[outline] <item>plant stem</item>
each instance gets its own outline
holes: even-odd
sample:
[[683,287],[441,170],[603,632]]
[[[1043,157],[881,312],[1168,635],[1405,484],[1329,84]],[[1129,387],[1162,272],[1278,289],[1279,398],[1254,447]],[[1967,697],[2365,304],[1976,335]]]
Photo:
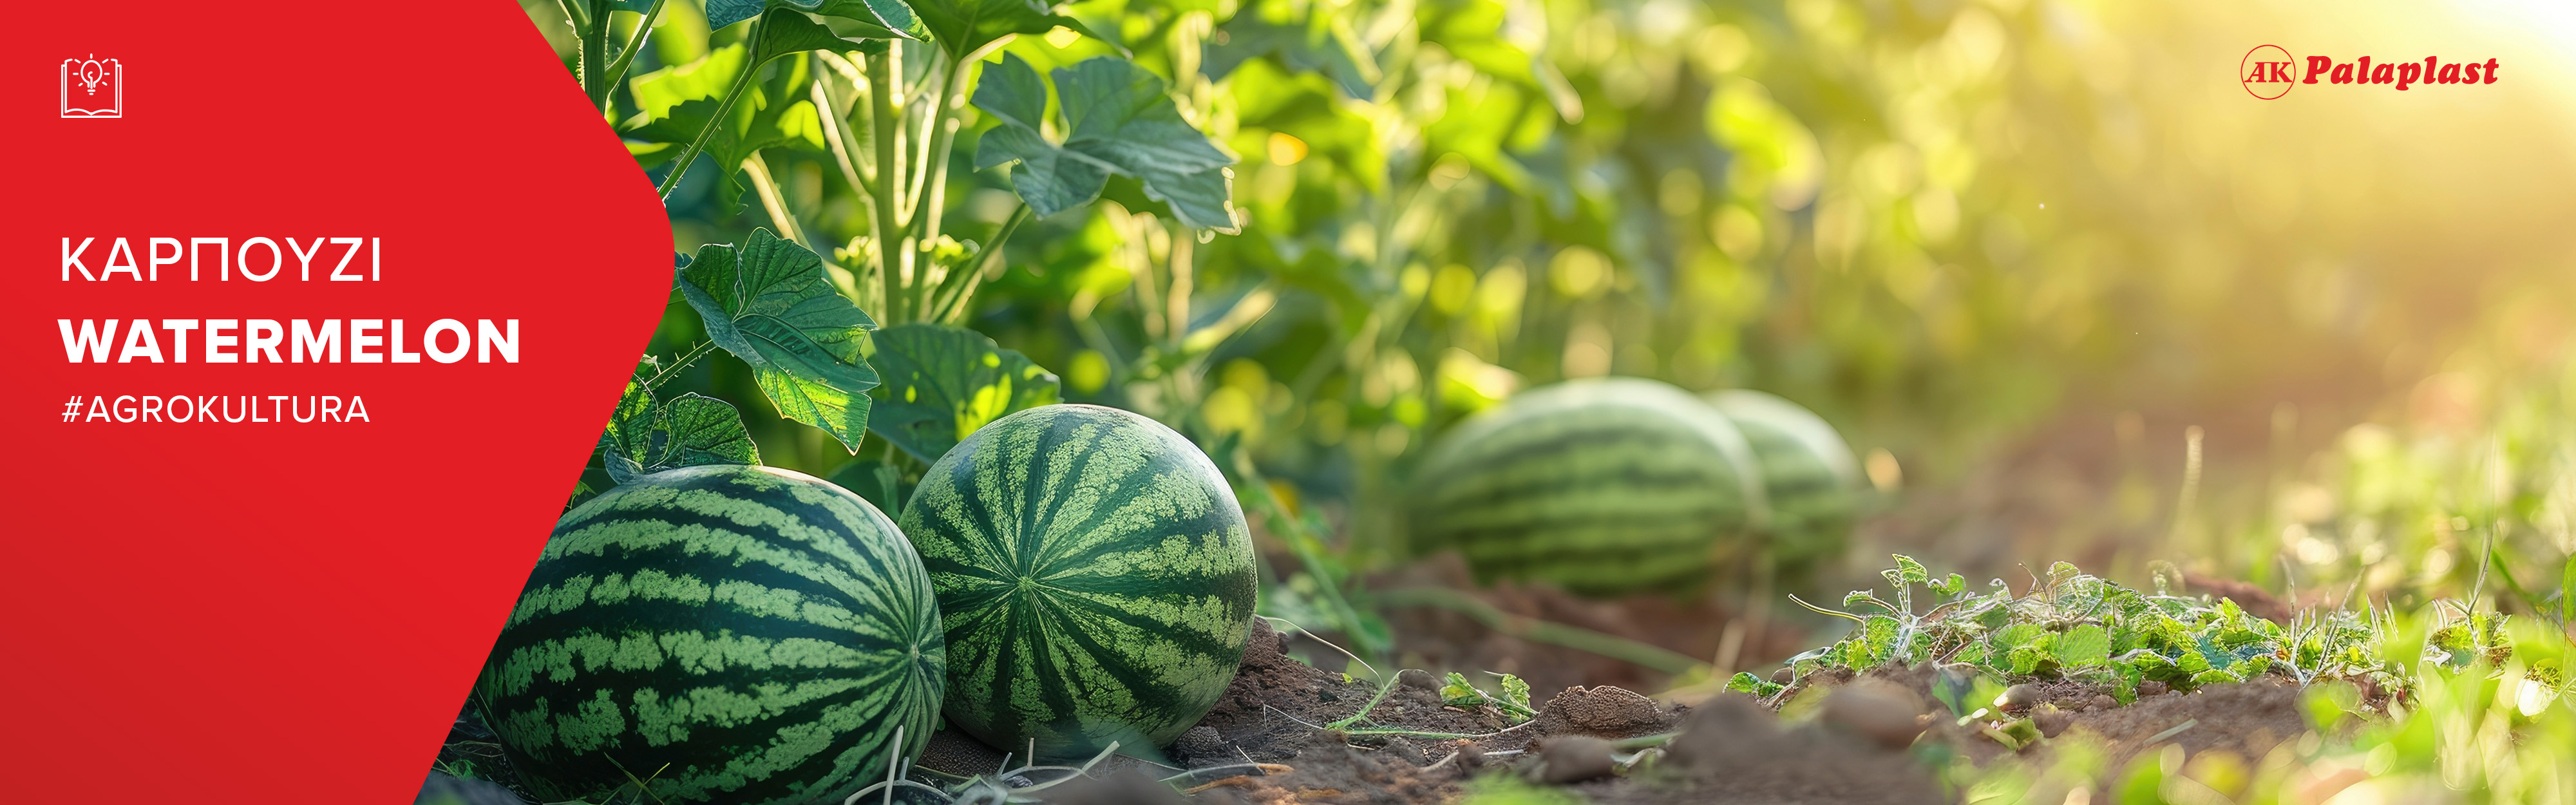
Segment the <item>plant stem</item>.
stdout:
[[1370,636],[1363,631],[1358,611],[1348,600],[1341,589],[1343,581],[1332,574],[1323,557],[1321,540],[1281,503],[1246,454],[1238,452],[1236,456],[1236,474],[1243,488],[1251,491],[1251,502],[1264,514],[1272,531],[1288,543],[1306,572],[1313,577],[1336,618],[1340,620],[1350,642],[1368,654],[1379,655],[1389,647],[1371,644]]
[[[713,116],[677,159],[671,171],[657,188],[657,195],[666,201],[697,156],[702,153],[716,130],[725,124],[731,109],[746,91],[762,65],[757,50],[746,53],[746,64],[719,104]],[[746,42],[758,42],[762,23],[755,19],[746,37]]]
[[[862,218],[872,223],[875,219],[876,202],[867,174],[871,168],[856,157],[856,130],[852,128],[845,113],[847,105],[831,88],[833,83],[823,77],[824,70],[818,65],[816,80],[812,82],[812,101],[824,112],[826,123],[824,130],[835,164],[840,170],[848,186],[863,206]],[[881,262],[863,259],[851,290],[852,301],[863,310],[884,311],[882,300],[876,297],[882,283],[878,277]],[[832,66],[837,70],[851,68],[847,62],[826,51],[816,51],[812,56],[819,64]]]
[[901,233],[896,219],[901,200],[897,197],[902,186],[898,113],[893,100],[894,68],[899,64],[900,42],[890,42],[886,53],[868,55],[867,60],[873,140],[872,149],[876,169],[870,194],[873,198],[872,238],[875,243],[882,291],[881,321],[890,324],[902,322],[899,291],[904,277],[898,277],[899,262],[909,257],[899,243]]
[[770,218],[782,236],[811,250],[815,250],[814,244],[807,241],[792,212],[787,209],[782,190],[760,154],[756,151],[744,159],[741,169],[752,178],[754,188]]
[[573,20],[578,36],[579,77],[585,92],[594,107],[598,107],[608,93],[609,82],[602,81],[606,42],[610,13],[606,3],[597,3],[597,7],[591,7],[595,0],[566,0],[563,4],[569,11],[575,11]]
[[1195,249],[1196,240],[1186,224],[1175,218],[1170,222],[1171,240],[1167,259],[1170,287],[1165,299],[1168,338],[1174,351],[1181,350],[1190,330],[1190,297],[1194,291]]
[[[924,249],[933,247],[941,233],[948,160],[953,147],[956,124],[955,114],[963,99],[959,92],[973,63],[960,61],[946,71],[939,93],[933,97],[930,126],[932,130],[925,163],[920,167],[925,187],[916,202],[916,229]],[[934,289],[923,283],[921,302],[925,311],[930,311]]]
[[[617,57],[603,72],[603,80],[600,87],[591,96],[594,105],[600,107],[604,115],[609,111],[609,98],[613,93],[615,85],[629,69],[637,52],[649,37],[660,12],[667,0],[655,0],[644,13],[635,31]],[[601,27],[606,28],[604,20]]]
[[[872,167],[861,163],[855,156],[856,131],[850,126],[845,110],[846,104],[831,88],[831,82],[818,79],[811,84],[812,101],[823,111],[827,123],[824,133],[835,162],[852,191],[860,197],[861,203],[873,206],[874,201],[866,174]],[[829,53],[817,51],[813,56],[818,61],[825,61]]]
[[1381,704],[1400,683],[1405,671],[1417,669],[1399,669],[1383,680],[1378,690],[1351,715],[1328,723],[1323,727],[1336,730],[1344,729],[1365,720],[1368,714]]
[[646,381],[645,387],[648,392],[658,388],[677,374],[714,349],[715,343],[711,340],[699,344],[669,365],[656,372],[654,376]]

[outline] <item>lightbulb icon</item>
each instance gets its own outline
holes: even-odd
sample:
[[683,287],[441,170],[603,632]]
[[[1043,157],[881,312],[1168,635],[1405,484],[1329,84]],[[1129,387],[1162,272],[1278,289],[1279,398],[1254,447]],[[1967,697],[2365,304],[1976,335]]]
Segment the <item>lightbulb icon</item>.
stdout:
[[102,64],[96,59],[94,54],[90,54],[90,59],[81,64],[78,75],[85,88],[85,93],[94,95],[100,84],[106,79],[106,72]]

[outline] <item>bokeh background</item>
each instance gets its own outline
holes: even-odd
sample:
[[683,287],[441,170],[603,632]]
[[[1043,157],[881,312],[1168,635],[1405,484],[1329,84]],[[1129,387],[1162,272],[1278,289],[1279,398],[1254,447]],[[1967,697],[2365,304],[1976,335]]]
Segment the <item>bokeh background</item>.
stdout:
[[[1820,412],[1861,452],[1878,496],[1845,561],[1795,593],[1861,586],[1894,550],[2016,586],[2055,559],[2140,585],[2158,564],[2291,600],[2416,605],[2441,595],[2521,613],[2549,605],[2576,537],[2576,329],[2576,9],[2549,2],[2090,2],[2086,0],[1086,0],[1065,8],[1101,36],[1026,36],[1005,48],[1043,68],[1122,49],[1172,81],[1185,114],[1240,156],[1232,190],[1248,221],[1239,236],[1193,234],[1131,186],[1021,231],[965,322],[1061,375],[1067,399],[1138,409],[1249,458],[1280,496],[1323,517],[1325,562],[1275,561],[1267,610],[1334,627],[1331,613],[1301,609],[1316,590],[1424,570],[1403,562],[1393,506],[1414,462],[1448,425],[1524,387],[1610,373],[1775,392]],[[2501,80],[2481,86],[2300,86],[2278,101],[2250,98],[2234,71],[2261,44],[2344,60],[2499,60]],[[1750,668],[1822,631],[1727,586],[1701,602],[1645,602],[1607,613],[1508,601],[1708,658],[1709,622],[1750,610],[1793,626],[1718,665]],[[825,243],[848,243],[867,229],[819,134],[764,154],[799,225]],[[689,381],[744,406],[766,462],[827,476],[850,456],[821,432],[775,419],[732,362],[706,361]],[[676,251],[774,223],[758,202],[736,208],[701,170],[672,199]],[[972,229],[1000,224],[1009,191],[959,147],[948,215]],[[636,74],[702,58],[706,23],[692,2],[673,0]],[[677,354],[699,327],[677,304],[650,348]],[[530,17],[570,55],[559,10],[530,0]],[[1696,630],[1667,640],[1631,622],[1657,611]]]

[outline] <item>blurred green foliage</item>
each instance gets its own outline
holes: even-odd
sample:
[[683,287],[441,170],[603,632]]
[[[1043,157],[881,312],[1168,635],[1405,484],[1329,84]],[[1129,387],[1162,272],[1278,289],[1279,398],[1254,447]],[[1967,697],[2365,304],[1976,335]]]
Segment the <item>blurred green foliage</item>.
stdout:
[[[799,52],[767,63],[711,150],[728,157],[671,188],[675,253],[744,240],[761,225],[815,248],[841,292],[883,321],[962,321],[1061,381],[1064,400],[1121,405],[1173,424],[1216,454],[1286,555],[1267,598],[1377,654],[1390,638],[1358,580],[1389,559],[1394,491],[1445,427],[1524,388],[1572,377],[1634,374],[1691,388],[1762,387],[1814,409],[1848,434],[1877,488],[1954,490],[2011,453],[2097,450],[2063,434],[2119,422],[2120,477],[2014,546],[2008,561],[2035,562],[2121,540],[2107,575],[2141,575],[2151,558],[2277,591],[2292,612],[2382,612],[2423,633],[2384,657],[2441,651],[2404,718],[2369,721],[2343,742],[2238,764],[2170,757],[2130,770],[1999,772],[1978,782],[2010,800],[2060,801],[2068,781],[2120,771],[2122,801],[2193,801],[2180,780],[2253,803],[2348,765],[2393,799],[2440,788],[2476,801],[2564,801],[2573,772],[2546,748],[2576,745],[2568,704],[2528,706],[2534,679],[2564,688],[2564,633],[2576,614],[2576,235],[2561,222],[2576,155],[2548,73],[2447,96],[2307,92],[2270,105],[2241,97],[2221,69],[2258,37],[2506,48],[2508,62],[2538,51],[2403,3],[2361,3],[2327,19],[2303,4],[2057,0],[1088,0],[1007,12],[981,28],[926,14],[962,79],[1016,57],[1042,76],[1098,56],[1123,56],[1163,82],[1178,117],[1238,160],[1225,174],[1238,235],[1166,204],[1152,177],[1106,176],[1098,203],[1024,221],[1009,173],[974,147],[1003,121],[968,104],[929,208],[921,276],[960,277],[898,319],[862,281],[888,257],[870,238],[873,208],[836,149],[828,106],[858,103],[855,58]],[[668,0],[621,86],[591,88],[609,122],[666,119],[757,50],[746,25],[710,26],[702,3]],[[763,462],[850,480],[897,501],[912,459],[883,444],[858,457],[823,431],[787,423],[738,361],[674,365],[660,395],[734,401]],[[635,37],[635,8],[570,26],[555,3],[523,0],[577,75],[596,75],[597,47]],[[699,345],[699,314],[676,296],[648,352],[675,356]],[[2053,632],[2018,644],[2035,670],[2093,657]],[[2509,615],[2520,651],[2503,660],[2454,648]],[[629,130],[639,162],[666,178],[674,138]],[[1052,92],[1029,129],[1063,139],[1066,110]],[[2180,473],[2167,461],[2169,425],[2196,425]],[[939,58],[915,58],[896,80],[918,86]],[[636,266],[638,281],[663,281],[668,266]]]
[[[1042,73],[1100,55],[1124,55],[1166,80],[1181,117],[1240,158],[1230,175],[1243,233],[1221,236],[1185,225],[1133,178],[1109,177],[1103,203],[1028,222],[984,275],[962,320],[1064,378],[1067,398],[1147,411],[1211,445],[1228,439],[1358,542],[1357,564],[1394,522],[1372,490],[1392,488],[1432,434],[1517,389],[1572,376],[1629,373],[1696,388],[1759,386],[1816,409],[1916,485],[1945,483],[2061,419],[2140,410],[2159,420],[2252,420],[2290,402],[2316,423],[2405,419],[2383,403],[2467,362],[2483,388],[2530,376],[2567,351],[2570,241],[2541,204],[2576,173],[2534,98],[2510,84],[2402,128],[2370,102],[2320,96],[2300,108],[2231,105],[2200,62],[2247,25],[2311,26],[2288,7],[2188,3],[2145,6],[2062,0],[1548,0],[1088,0],[1052,9],[1073,26],[1011,37],[981,65],[1017,56]],[[809,80],[835,73],[829,56],[774,61],[753,105],[781,133],[758,152],[790,217],[850,272],[869,260],[867,208],[811,125]],[[635,63],[634,92],[610,92],[608,118],[625,121],[681,68],[738,46],[747,24],[710,31],[697,4],[674,0]],[[1007,170],[980,170],[970,142],[1000,122],[967,105],[943,200],[961,254],[1012,218]],[[682,182],[671,199],[678,252],[777,222],[710,170]],[[754,415],[753,434],[773,463],[827,474],[848,459],[823,439]],[[2238,533],[2280,489],[2210,489],[2203,515],[2232,519],[2175,533]],[[698,326],[675,307],[652,350],[683,352]],[[695,368],[684,389],[744,389],[736,367]],[[2274,559],[2207,550],[2230,570],[2273,582]],[[571,62],[576,44],[552,6],[528,1]],[[2567,418],[2563,394],[2533,399],[2523,419]],[[2390,524],[2422,538],[2432,517],[2386,509]],[[2254,453],[2243,439],[2213,444],[2214,456]],[[2556,460],[2516,445],[2515,468]],[[633,15],[618,14],[603,35],[631,36]],[[2527,564],[2515,580],[2548,587]],[[2452,569],[2478,566],[2454,547]]]

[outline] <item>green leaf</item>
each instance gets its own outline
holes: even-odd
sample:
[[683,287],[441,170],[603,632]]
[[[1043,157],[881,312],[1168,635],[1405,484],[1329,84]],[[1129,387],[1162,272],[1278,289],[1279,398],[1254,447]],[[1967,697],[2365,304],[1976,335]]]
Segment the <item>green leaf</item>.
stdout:
[[2097,624],[2081,624],[2061,635],[2055,647],[2057,663],[2063,669],[2081,668],[2106,663],[2110,655],[2110,636],[2108,630]]
[[1989,641],[1998,648],[2007,650],[2031,646],[2048,634],[2042,626],[2027,622],[2011,624],[1993,633]]
[[1497,674],[1503,692],[1502,701],[1510,709],[1516,709],[1525,713],[1533,711],[1531,687],[1525,681],[1514,674]]
[[690,265],[677,271],[676,287],[703,319],[711,341],[752,366],[755,381],[782,416],[825,429],[854,453],[864,438],[871,403],[865,392],[879,384],[878,376],[863,357],[874,322],[835,290],[816,254],[760,228],[739,248],[725,244],[703,245]]
[[1948,708],[1954,716],[1964,717],[1977,709],[1972,696],[1981,677],[1974,669],[1955,664],[1938,666],[1929,690],[1936,700]]
[[1724,690],[1748,694],[1758,698],[1767,698],[1776,694],[1787,686],[1759,678],[1749,672],[1738,672],[1727,681]]
[[2025,645],[2011,649],[2007,654],[2007,666],[2012,674],[2023,675],[2035,673],[2040,663],[2050,657],[2046,651],[2036,646]]
[[1754,694],[1759,695],[1760,686],[1764,682],[1750,672],[1738,672],[1730,678],[1724,688],[1729,691]]
[[1456,672],[1449,672],[1444,679],[1444,683],[1439,692],[1444,704],[1464,708],[1474,708],[1484,703],[1486,697],[1468,682],[1463,674]]
[[808,12],[858,22],[875,29],[867,34],[874,38],[903,38],[928,41],[931,35],[911,6],[899,0],[707,0],[705,10],[710,30],[720,29],[767,12],[774,13],[780,11]]
[[[819,151],[825,147],[820,114],[805,96],[811,73],[806,59],[787,61],[766,80],[748,87],[712,134],[704,152],[722,175],[717,206],[724,213],[737,212],[748,189],[739,182],[743,161],[761,149],[793,145]],[[637,159],[646,167],[674,157],[706,127],[750,58],[741,44],[715,50],[695,63],[653,71],[629,82],[642,113],[624,123],[623,137],[671,146],[637,153]]]
[[2198,650],[2187,650],[2173,660],[2173,666],[2179,673],[2187,675],[2194,675],[2214,669],[2208,657]]
[[1321,74],[1328,76],[1346,97],[1370,101],[1376,92],[1374,86],[1383,76],[1374,58],[1343,15],[1333,14],[1321,7],[1310,7],[1308,19],[1273,21],[1268,12],[1285,4],[1263,4],[1263,8],[1241,10],[1219,28],[1221,33],[1204,44],[1200,70],[1212,80],[1223,80],[1245,61],[1270,55],[1293,75]]
[[1018,34],[1034,35],[1046,33],[1059,26],[1087,34],[1087,28],[1077,20],[1056,14],[1044,4],[1031,0],[934,0],[917,7],[923,24],[952,59],[963,59],[1002,37]]
[[641,383],[630,382],[602,438],[601,449],[607,461],[606,471],[616,483],[623,484],[650,473],[682,467],[714,464],[759,465],[757,450],[735,408],[726,402],[690,393],[666,403],[658,403]]
[[2195,673],[2191,680],[2191,686],[2196,688],[2203,685],[2232,683],[2244,681],[2242,677],[2237,676],[2229,671],[2220,669],[2209,669]]
[[933,462],[981,426],[1004,415],[1024,409],[1060,402],[1058,378],[1016,351],[1000,348],[992,339],[972,330],[946,325],[913,322],[875,332],[875,353],[869,360],[883,383],[869,393],[876,401],[872,429],[923,462]]
[[842,29],[859,35],[856,39],[846,37],[832,27],[814,20],[801,11],[790,8],[773,8],[763,14],[757,30],[756,52],[759,64],[794,53],[818,50],[849,52],[871,47],[867,40],[898,38],[897,32],[880,27],[867,20],[855,20],[858,25],[844,25]]
[[1855,669],[1865,669],[1882,665],[1896,658],[1895,654],[1901,624],[1896,618],[1883,615],[1872,615],[1865,619],[1859,632],[1864,656],[1854,658],[1852,665]]
[[2065,587],[2084,577],[2078,567],[2068,562],[2060,561],[2052,564],[2046,576],[2045,586],[2053,595],[2062,592]]
[[1098,57],[1052,71],[1067,138],[1059,145],[1042,136],[1045,103],[1044,88],[1033,68],[1016,54],[1006,54],[1000,63],[988,65],[973,97],[974,104],[1002,121],[979,143],[976,164],[979,169],[1016,161],[1011,180],[1022,198],[1041,217],[1095,200],[1110,173],[1138,177],[1147,196],[1170,206],[1174,216],[1191,226],[1231,233],[1239,231],[1229,202],[1231,157],[1181,117],[1159,76],[1123,58]]
[[1042,218],[1088,203],[1100,195],[1109,174],[1096,164],[1068,153],[1043,139],[1035,131],[1004,126],[987,131],[978,148],[976,163],[978,169],[1015,161],[1010,174],[1014,188],[1035,217]]
[[1892,555],[1895,562],[1897,575],[1903,582],[1928,585],[1930,581],[1930,574],[1923,564],[1909,556],[1901,555]]

